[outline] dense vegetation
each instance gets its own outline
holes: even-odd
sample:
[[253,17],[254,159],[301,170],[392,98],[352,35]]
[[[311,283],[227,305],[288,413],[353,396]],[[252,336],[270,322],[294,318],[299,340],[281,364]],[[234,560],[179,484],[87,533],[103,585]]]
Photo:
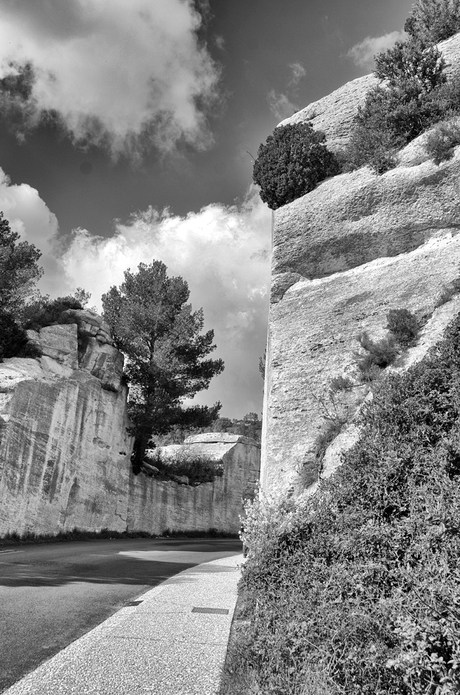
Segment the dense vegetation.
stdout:
[[419,0],[413,5],[411,13],[405,22],[404,29],[412,39],[417,40],[425,44],[434,44],[449,38],[460,30],[460,0]]
[[36,352],[29,346],[21,319],[24,306],[33,294],[35,284],[43,272],[38,264],[41,253],[35,246],[24,241],[20,241],[20,235],[12,231],[8,222],[0,211],[0,361],[5,358],[18,355],[25,356],[33,356]]
[[204,483],[212,482],[218,477],[223,477],[223,468],[221,463],[217,462],[205,455],[185,449],[180,449],[173,455],[166,456],[158,448],[149,453],[147,460],[148,466],[144,465],[143,469],[146,473],[162,479],[170,479],[190,485],[195,486]]
[[452,695],[460,689],[460,571],[458,563],[460,543],[460,316],[446,330],[443,341],[403,375],[389,375],[375,391],[374,399],[362,416],[362,438],[343,458],[343,465],[331,480],[323,482],[319,492],[301,503],[288,496],[279,505],[259,500],[249,507],[244,538],[250,551],[242,582],[250,625],[243,640],[237,671],[245,692],[301,695],[335,693],[373,695]]
[[[392,48],[377,55],[375,61],[375,74],[381,83],[369,92],[363,105],[358,110],[348,147],[343,157],[345,168],[354,168],[367,164],[380,174],[396,165],[396,153],[410,141],[436,124],[444,122],[460,114],[460,86],[458,76],[447,80],[445,70],[446,64],[435,43],[454,35],[460,28],[460,0],[418,0],[405,24],[405,29],[409,36],[406,41],[400,41]],[[458,129],[453,138],[452,131],[442,136],[444,151],[440,148],[430,151],[436,163],[448,158],[458,139]]]

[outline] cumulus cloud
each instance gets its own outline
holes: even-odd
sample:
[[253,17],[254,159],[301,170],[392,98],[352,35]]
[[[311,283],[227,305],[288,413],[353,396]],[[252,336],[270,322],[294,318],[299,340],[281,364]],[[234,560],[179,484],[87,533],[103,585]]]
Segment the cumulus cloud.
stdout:
[[25,65],[31,66],[33,79],[30,93],[21,93],[16,105],[20,104],[29,124],[35,125],[44,113],[55,113],[75,142],[108,146],[114,155],[137,152],[151,144],[168,153],[182,140],[200,149],[208,146],[212,140],[206,121],[206,110],[217,97],[219,70],[197,35],[203,21],[193,0],[68,0],[2,0],[0,35],[0,77],[15,80]]
[[[71,244],[61,259],[65,273],[66,289],[81,286],[92,293],[91,303],[97,303],[110,286],[121,284],[125,269],[135,270],[140,262],[162,261],[167,265],[169,275],[180,275],[188,282],[191,293],[190,300],[194,308],[203,307],[206,327],[214,329],[217,348],[214,354],[224,359],[226,368],[223,374],[212,380],[210,389],[193,400],[199,403],[210,403],[220,400],[223,404],[223,414],[233,417],[252,411],[260,411],[262,388],[263,384],[258,371],[258,360],[265,348],[268,301],[271,213],[253,188],[242,205],[228,207],[218,204],[208,205],[199,212],[180,217],[166,210],[159,212],[152,208],[136,215],[126,224],[118,223],[114,236],[107,238],[93,236],[86,230],[75,230]],[[241,413],[241,402],[247,405]]]
[[374,56],[379,53],[393,47],[397,41],[405,40],[407,36],[404,32],[398,31],[394,31],[378,37],[367,37],[361,42],[353,46],[346,55],[359,67],[371,70],[374,68]]
[[0,167],[0,209],[9,223],[11,228],[20,235],[22,240],[32,243],[43,253],[38,263],[46,272],[39,284],[43,292],[58,294],[64,280],[64,269],[58,258],[59,253],[56,240],[56,236],[58,232],[58,222],[56,217],[48,208],[36,189],[25,183],[12,185],[10,179]]

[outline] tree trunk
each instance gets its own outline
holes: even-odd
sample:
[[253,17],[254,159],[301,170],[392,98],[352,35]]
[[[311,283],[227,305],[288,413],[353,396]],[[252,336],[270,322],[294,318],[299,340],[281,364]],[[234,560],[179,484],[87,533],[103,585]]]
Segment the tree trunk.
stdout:
[[148,442],[148,438],[144,437],[140,437],[135,439],[132,456],[131,458],[132,464],[132,468],[134,475],[138,475],[141,470]]

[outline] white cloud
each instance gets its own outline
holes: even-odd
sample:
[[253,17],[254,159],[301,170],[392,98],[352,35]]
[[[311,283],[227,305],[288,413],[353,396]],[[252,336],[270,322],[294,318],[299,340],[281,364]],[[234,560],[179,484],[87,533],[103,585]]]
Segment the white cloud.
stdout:
[[96,237],[86,230],[75,230],[66,248],[57,241],[58,221],[34,188],[26,184],[12,185],[0,168],[0,208],[16,232],[43,252],[40,263],[46,271],[39,284],[40,289],[53,297],[73,293],[78,286],[92,293],[90,304],[101,310],[101,297],[110,287],[122,283],[125,269],[135,270],[140,262],[162,261],[167,265],[169,275],[180,275],[189,283],[191,306],[204,309],[205,327],[214,329],[217,348],[213,355],[224,359],[226,367],[224,373],[212,380],[209,390],[198,395],[193,402],[211,404],[219,399],[223,404],[222,414],[232,417],[242,416],[248,412],[260,412],[263,383],[258,371],[258,362],[265,349],[269,294],[271,229],[271,212],[261,201],[253,186],[242,204],[228,207],[220,204],[207,205],[200,212],[181,217],[173,215],[167,210],[159,212],[151,208],[134,216],[127,224],[117,223],[115,234],[109,238]]
[[223,404],[223,414],[233,417],[252,411],[260,412],[263,384],[258,371],[258,360],[265,347],[270,269],[269,264],[271,213],[253,188],[245,202],[239,206],[208,205],[199,212],[180,217],[165,211],[161,212],[151,209],[137,215],[127,224],[118,223],[115,235],[110,238],[95,237],[85,230],[75,230],[72,242],[61,260],[65,269],[67,289],[82,286],[92,293],[91,303],[98,303],[100,296],[112,286],[121,284],[125,269],[135,270],[140,262],[162,261],[167,265],[169,275],[180,275],[188,282],[191,293],[190,300],[194,308],[203,307],[206,327],[214,329],[217,349],[213,355],[224,358],[226,368],[222,375],[212,380],[210,390],[196,397],[193,402],[210,403],[221,400]]
[[44,111],[55,110],[59,115],[74,141],[108,145],[114,155],[136,151],[152,143],[163,151],[171,151],[181,139],[199,148],[208,146],[212,139],[207,126],[205,111],[217,94],[219,71],[206,49],[198,40],[196,33],[203,21],[190,0],[38,0],[3,0],[0,12],[0,76],[14,75],[17,65],[31,63],[35,76],[31,98],[27,104],[29,122],[34,123]]
[[63,268],[57,257],[56,236],[58,232],[58,222],[56,217],[48,208],[45,203],[40,197],[38,191],[27,184],[12,185],[8,176],[0,169],[0,209],[9,223],[11,228],[20,235],[22,240],[32,243],[43,253],[38,264],[44,268],[45,276],[40,282],[41,291],[58,294],[63,281]]
[[285,93],[276,91],[274,88],[267,94],[267,100],[271,111],[276,118],[281,121],[291,116],[298,110],[298,106],[293,100],[297,92],[298,83],[306,74],[306,70],[300,62],[295,62],[289,65],[291,76],[286,87]]
[[298,110],[298,106],[293,102],[292,102],[287,94],[279,93],[272,89],[267,96],[267,100],[269,104],[269,107],[274,116],[280,121],[292,116],[295,111]]
[[346,55],[359,67],[371,70],[374,68],[374,56],[379,53],[393,47],[397,41],[405,40],[406,36],[405,32],[395,31],[378,37],[367,37],[361,42],[353,46]]
[[298,84],[301,79],[306,76],[306,71],[303,65],[298,62],[289,65],[292,72],[292,76],[289,84],[294,86]]

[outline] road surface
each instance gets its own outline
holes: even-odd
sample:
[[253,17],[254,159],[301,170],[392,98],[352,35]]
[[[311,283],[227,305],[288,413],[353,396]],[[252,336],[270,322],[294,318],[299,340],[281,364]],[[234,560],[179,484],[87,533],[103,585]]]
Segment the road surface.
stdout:
[[102,622],[120,608],[171,576],[197,564],[241,552],[241,542],[230,539],[190,539],[184,540],[115,539],[45,544],[0,548],[0,693],[70,643]]

